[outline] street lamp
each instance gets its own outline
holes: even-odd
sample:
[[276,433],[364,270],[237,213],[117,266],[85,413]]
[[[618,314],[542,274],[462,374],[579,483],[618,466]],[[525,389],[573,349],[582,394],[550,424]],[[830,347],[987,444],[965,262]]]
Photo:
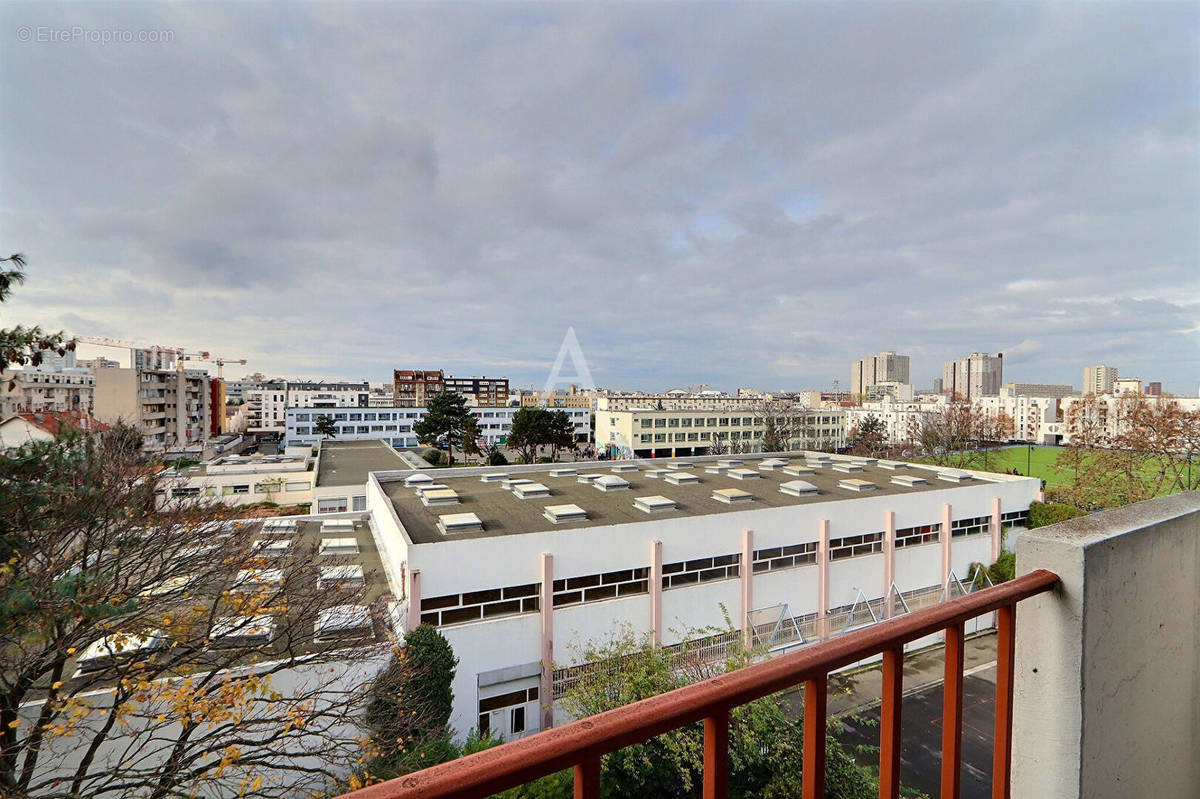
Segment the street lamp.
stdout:
[[1026,476],[1032,476],[1031,469],[1031,456],[1033,445],[1031,444],[1027,444],[1027,471]]

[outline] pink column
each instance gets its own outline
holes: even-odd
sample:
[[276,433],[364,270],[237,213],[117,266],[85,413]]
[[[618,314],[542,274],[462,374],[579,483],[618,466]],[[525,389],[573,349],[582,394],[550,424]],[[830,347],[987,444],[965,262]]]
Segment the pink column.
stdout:
[[662,541],[656,540],[651,542],[651,562],[649,574],[649,587],[651,614],[650,624],[654,646],[658,647],[662,646]]
[[942,584],[944,588],[951,572],[951,550],[952,528],[952,505],[946,502],[943,506],[940,539],[942,551]]
[[992,510],[990,522],[991,548],[991,559],[994,563],[1000,556],[1002,544],[1002,528],[1001,524],[1002,506],[1002,501],[1000,497],[993,497],[992,504]]
[[884,566],[884,580],[885,602],[884,608],[885,618],[892,618],[894,611],[894,602],[892,594],[892,587],[895,581],[895,554],[896,520],[895,511],[888,510],[885,514],[885,526],[883,542]]
[[817,552],[818,582],[817,628],[819,637],[826,635],[828,622],[829,566],[828,546],[829,542],[830,524],[829,519],[820,519],[819,524],[819,535]]
[[540,701],[542,712],[542,729],[550,729],[553,725],[553,667],[554,657],[553,634],[553,558],[551,553],[541,553],[541,586],[539,596],[539,602],[541,622],[541,662]]
[[408,601],[408,630],[414,629],[420,625],[421,607],[420,574],[420,570],[412,568],[409,572]]
[[741,539],[742,546],[739,572],[741,583],[741,598],[742,604],[741,623],[743,634],[743,644],[748,650],[753,644],[753,636],[748,614],[753,608],[753,531],[749,529],[743,529]]

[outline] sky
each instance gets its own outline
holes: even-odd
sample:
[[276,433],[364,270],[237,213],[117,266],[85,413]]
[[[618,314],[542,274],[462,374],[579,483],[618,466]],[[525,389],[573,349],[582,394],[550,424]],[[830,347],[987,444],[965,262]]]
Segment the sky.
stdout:
[[[1200,383],[1200,5],[1194,3],[482,4],[21,4],[0,2],[0,250],[27,254],[29,279],[0,311],[0,326],[20,323],[248,359],[244,373],[389,381],[392,368],[443,368],[454,374],[508,375],[516,386],[542,386],[570,327],[597,385],[635,389],[751,386],[767,390],[848,387],[851,359],[888,349],[910,355],[916,388],[929,387],[946,358],[1003,351],[1006,381],[1081,384],[1083,366],[1102,363],[1191,396]],[[80,347],[85,356],[121,352]]]

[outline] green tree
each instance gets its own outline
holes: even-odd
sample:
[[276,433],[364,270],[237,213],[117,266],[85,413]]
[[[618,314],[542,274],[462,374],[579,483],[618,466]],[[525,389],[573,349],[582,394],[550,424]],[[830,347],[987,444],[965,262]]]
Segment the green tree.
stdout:
[[[45,352],[52,351],[62,355],[75,348],[75,344],[62,333],[49,333],[36,326],[26,327],[19,325],[13,328],[0,329],[0,374],[13,365],[21,366],[26,365],[37,366],[41,364]],[[22,254],[18,253],[0,259],[0,303],[5,302],[11,295],[13,288],[25,280],[26,259]]]
[[[581,717],[605,711],[746,666],[753,655],[735,647],[726,661],[712,662],[700,657],[694,647],[660,648],[625,627],[606,640],[583,647],[576,659],[595,665],[565,691],[560,706],[572,716]],[[730,796],[741,798],[783,799],[800,795],[803,719],[779,694],[733,709],[730,720]],[[602,788],[606,796],[685,797],[692,795],[702,774],[703,732],[701,725],[694,724],[606,755],[602,762]],[[827,796],[836,799],[866,799],[875,797],[878,788],[869,771],[857,765],[849,751],[831,734],[826,740]],[[700,638],[713,631],[694,631],[685,637]]]
[[461,447],[464,451],[469,453],[477,451],[477,442],[479,435],[478,420],[462,395],[452,392],[448,392],[435,395],[428,401],[428,414],[413,426],[413,430],[421,444],[447,447],[448,465],[453,466],[454,460],[453,453],[455,447]]
[[575,444],[575,426],[569,415],[563,409],[550,412],[547,420],[544,443],[551,447],[551,456],[553,460],[557,460],[559,448],[569,448]]
[[887,451],[888,437],[886,423],[880,418],[872,414],[867,414],[851,432],[851,451],[856,454],[872,457],[879,457]]
[[506,445],[520,453],[524,462],[531,463],[536,461],[538,448],[548,442],[548,432],[552,423],[551,414],[545,407],[526,406],[519,409],[513,416]]
[[316,417],[314,424],[315,431],[324,438],[331,438],[336,437],[337,431],[337,426],[334,419],[330,416],[325,414],[321,414]]
[[386,779],[452,759],[460,754],[453,744],[449,723],[453,702],[452,685],[458,662],[448,641],[432,626],[423,624],[406,633],[403,647],[395,652],[389,664],[374,680],[369,690],[364,722],[371,733],[368,770],[370,779]]

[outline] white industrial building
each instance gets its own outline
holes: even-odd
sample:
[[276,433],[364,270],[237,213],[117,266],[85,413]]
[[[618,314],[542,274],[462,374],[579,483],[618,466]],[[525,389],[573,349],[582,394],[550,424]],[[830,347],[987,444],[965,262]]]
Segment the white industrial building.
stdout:
[[[346,441],[381,440],[398,449],[420,447],[412,426],[428,413],[427,408],[338,408],[331,410],[317,410],[313,407],[285,409],[284,437],[288,444],[315,444],[323,440],[315,426],[318,418],[325,414],[334,420],[337,430],[336,439]],[[517,407],[479,407],[472,409],[477,418],[481,441],[491,444],[505,444],[511,431],[512,419],[521,409]],[[567,413],[574,425],[577,440],[584,441],[590,439],[590,411],[586,408],[567,407],[555,409]]]
[[704,641],[716,654],[745,640],[784,650],[961,592],[971,562],[990,562],[999,554],[1003,526],[1023,523],[1040,487],[1036,479],[971,472],[941,472],[933,467],[793,453],[782,457],[727,459],[712,456],[672,461],[537,465],[499,469],[375,472],[367,477],[365,503],[407,624],[432,623],[447,637],[459,658],[452,723],[460,733],[482,726],[513,739],[553,722],[553,699],[580,670],[574,645],[599,640],[626,624],[668,646],[679,643],[680,631],[726,627],[727,612],[734,628]]
[[260,388],[246,390],[244,394],[247,405],[248,434],[263,436],[276,435],[282,437],[286,431],[286,409],[291,408],[331,408],[354,407],[369,407],[370,385],[366,382],[280,381],[271,381]]

